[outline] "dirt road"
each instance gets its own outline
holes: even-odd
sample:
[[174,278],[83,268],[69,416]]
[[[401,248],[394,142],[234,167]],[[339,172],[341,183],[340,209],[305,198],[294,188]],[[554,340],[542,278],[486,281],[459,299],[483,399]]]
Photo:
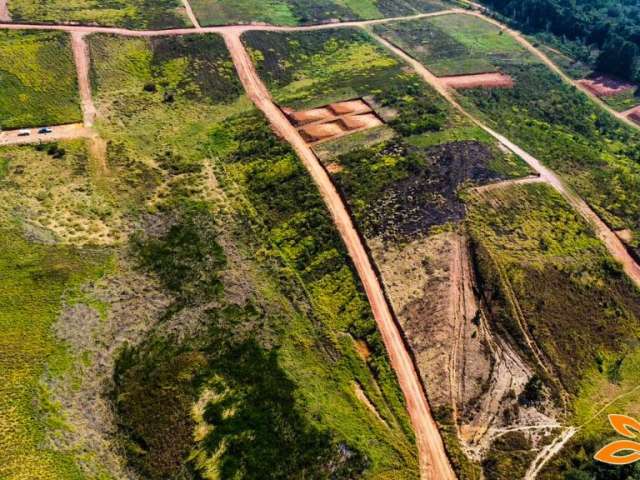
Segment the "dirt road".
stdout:
[[85,39],[85,34],[80,32],[73,32],[71,35],[71,42],[77,73],[77,78],[84,123],[85,127],[92,127],[96,117],[97,111],[92,98],[91,85],[89,73],[90,71],[90,64],[89,49]]
[[30,129],[26,129],[31,133],[27,136],[18,136],[19,130],[13,130],[0,132],[0,146],[44,143],[52,141],[64,140],[82,138],[92,138],[93,132],[81,124],[67,124],[69,125],[51,126],[52,133],[46,134],[38,134],[36,128]]
[[464,12],[465,10],[457,8],[421,14],[372,20],[341,22],[333,22],[309,26],[285,27],[266,25],[237,25],[187,28],[152,30],[134,30],[123,28],[80,25],[56,24],[4,23],[0,23],[0,29],[17,30],[51,30],[89,34],[94,33],[107,33],[124,36],[135,37],[176,36],[193,34],[212,33],[237,35],[249,31],[263,31],[286,32],[323,30],[341,28],[351,28],[378,24],[395,21],[412,20]]
[[409,413],[416,435],[420,459],[421,475],[423,479],[438,480],[452,480],[456,478],[451,466],[436,424],[432,417],[428,403],[411,358],[408,353],[376,275],[361,240],[337,191],[315,155],[278,107],[274,104],[268,91],[258,76],[253,64],[238,34],[226,31],[224,37],[241,80],[249,96],[259,109],[266,115],[273,127],[295,150],[315,182],[353,261],[371,305],[374,316],[406,400]]
[[8,0],[0,0],[0,22],[10,22],[11,18],[8,7]]
[[563,182],[557,174],[545,166],[537,159],[503,136],[491,129],[465,110],[457,101],[447,87],[423,65],[405,52],[385,39],[373,33],[369,32],[378,42],[411,65],[422,78],[449,101],[452,105],[476,124],[496,139],[504,146],[524,160],[540,177],[540,181],[545,181],[555,188],[587,222],[591,225],[599,239],[604,243],[612,257],[622,265],[625,272],[635,285],[640,288],[640,268],[631,256],[619,238],[600,218],[591,208],[588,204]]
[[186,11],[188,17],[191,22],[196,29],[200,29],[201,27],[198,20],[194,13],[190,3],[189,0],[182,0],[182,2]]

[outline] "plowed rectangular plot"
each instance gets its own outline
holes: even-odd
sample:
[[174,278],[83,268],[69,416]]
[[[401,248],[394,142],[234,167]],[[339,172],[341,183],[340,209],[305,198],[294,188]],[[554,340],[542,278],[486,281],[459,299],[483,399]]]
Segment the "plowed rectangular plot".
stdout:
[[513,81],[510,76],[500,73],[484,73],[486,74],[465,75],[461,75],[445,77],[441,77],[442,82],[449,87],[456,89],[485,88],[509,88],[513,86]]
[[513,63],[525,63],[531,61],[523,48],[509,36],[504,34],[496,27],[475,17],[461,14],[451,14],[437,17],[374,26],[376,32],[401,47],[424,64],[437,76],[446,76],[494,72],[498,70],[497,61],[501,60]]
[[75,67],[68,34],[53,32],[18,32],[2,31],[0,35],[0,128],[5,129],[73,123],[82,120],[80,109]]
[[259,22],[280,25],[292,25],[363,19],[375,19],[390,16],[400,16],[435,11],[446,8],[446,5],[438,0],[266,0],[191,0],[191,4],[201,24],[206,25],[212,25]]
[[304,111],[295,111],[289,108],[282,109],[294,125],[300,125],[299,131],[308,143],[313,144],[336,138],[362,130],[384,125],[383,121],[375,114],[370,106],[363,99],[336,102],[326,106]]
[[10,0],[8,4],[13,21],[30,22],[94,24],[142,29],[149,29],[188,26],[188,21],[180,0],[78,0],[71,1],[65,0],[48,0],[44,2],[36,0]]

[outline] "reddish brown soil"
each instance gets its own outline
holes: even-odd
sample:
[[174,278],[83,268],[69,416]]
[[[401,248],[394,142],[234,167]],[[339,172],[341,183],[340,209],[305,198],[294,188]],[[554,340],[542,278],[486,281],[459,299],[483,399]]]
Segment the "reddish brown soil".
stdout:
[[328,108],[322,107],[320,108],[299,112],[293,111],[285,111],[289,117],[295,124],[302,125],[309,123],[326,120],[328,120],[334,117],[333,113]]
[[599,75],[588,79],[579,80],[578,83],[597,96],[613,96],[633,89],[636,87],[631,83],[604,75]]
[[342,122],[345,126],[347,130],[353,130],[367,128],[372,128],[378,126],[383,125],[383,123],[375,114],[369,113],[367,114],[348,116],[342,118]]
[[485,88],[511,88],[514,84],[513,79],[508,75],[495,72],[497,73],[487,73],[468,75],[448,76],[440,77],[440,81],[448,87],[458,89]]
[[357,100],[347,101],[334,103],[328,106],[336,115],[340,115],[360,113],[370,112],[371,108],[363,100],[359,99]]
[[341,123],[336,121],[328,123],[309,125],[300,129],[300,131],[306,140],[313,142],[318,141],[337,136],[342,135],[345,131],[341,125]]
[[628,118],[638,124],[640,124],[640,105],[630,109],[625,112],[623,112],[623,115],[627,116]]
[[341,172],[344,168],[343,166],[337,163],[331,163],[327,165],[326,166],[326,170],[330,173],[332,174]]

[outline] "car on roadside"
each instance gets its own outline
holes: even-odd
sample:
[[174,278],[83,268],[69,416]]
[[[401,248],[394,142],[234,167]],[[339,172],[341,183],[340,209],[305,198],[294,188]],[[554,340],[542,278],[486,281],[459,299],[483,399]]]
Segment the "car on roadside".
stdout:
[[38,134],[49,134],[53,132],[53,131],[51,128],[47,127],[43,127],[38,130]]
[[19,130],[17,135],[20,137],[28,136],[31,134],[30,130],[26,129],[23,129]]

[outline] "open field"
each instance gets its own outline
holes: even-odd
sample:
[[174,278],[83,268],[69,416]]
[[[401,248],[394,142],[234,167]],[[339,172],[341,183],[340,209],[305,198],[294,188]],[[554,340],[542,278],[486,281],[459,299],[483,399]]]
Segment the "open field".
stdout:
[[81,118],[75,71],[69,38],[65,33],[49,32],[4,32],[0,33],[0,81],[2,85],[2,94],[0,98],[0,128],[6,129],[52,125],[78,122]]
[[446,15],[423,20],[404,21],[375,26],[374,31],[396,44],[425,65],[437,76],[448,76],[494,72],[500,69],[497,62],[524,63],[531,61],[524,49],[508,35],[504,35],[498,28],[475,17],[464,15]]
[[13,21],[22,22],[67,23],[92,24],[142,29],[147,28],[179,27],[187,24],[186,15],[179,0],[117,0],[113,1],[99,0],[78,0],[71,2],[64,0],[48,0],[45,5],[35,0],[10,0],[9,9]]
[[287,25],[310,24],[339,20],[374,19],[392,16],[403,16],[446,9],[446,5],[438,0],[401,0],[397,1],[383,0],[322,0],[318,1],[302,0],[270,0],[266,2],[254,0],[192,0],[191,3],[197,17],[202,25],[217,25],[260,22],[276,25]]
[[[491,320],[502,333],[527,356],[535,355],[542,384],[526,390],[522,403],[559,402],[563,395],[568,408],[566,422],[582,428],[569,446],[570,457],[582,455],[585,461],[573,465],[563,454],[540,478],[562,478],[575,468],[601,472],[596,478],[625,478],[605,476],[613,470],[593,465],[578,451],[586,445],[590,452],[605,442],[610,433],[606,428],[606,409],[598,413],[599,409],[625,392],[631,392],[638,384],[636,337],[640,312],[640,292],[631,285],[587,226],[558,194],[543,184],[529,184],[485,192],[472,198],[468,222],[477,253],[476,258],[485,297],[490,304]],[[497,457],[484,467],[490,478],[506,478],[513,474],[511,457]],[[617,406],[629,405],[638,397],[636,393],[620,400]],[[530,340],[539,351],[531,350]]]

